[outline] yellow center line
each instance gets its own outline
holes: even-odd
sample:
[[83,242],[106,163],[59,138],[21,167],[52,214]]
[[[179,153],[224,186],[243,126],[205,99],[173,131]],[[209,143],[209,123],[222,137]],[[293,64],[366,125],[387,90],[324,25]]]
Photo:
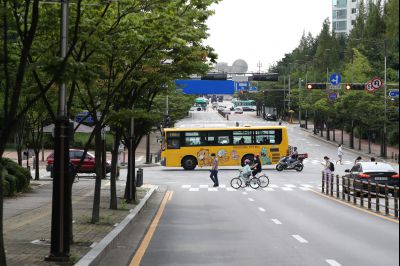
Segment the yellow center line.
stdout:
[[347,206],[358,210],[371,215],[384,219],[391,222],[399,224],[399,221],[395,220],[392,218],[384,216],[381,214],[375,213],[370,211],[354,205],[343,201],[342,200],[331,197],[318,191],[313,190],[309,190],[319,195],[322,197],[333,200],[339,203],[343,204]]
[[170,190],[170,194],[168,198],[168,201],[171,201],[172,199],[173,193],[175,192],[171,191]]
[[129,265],[130,266],[139,266],[143,257],[156,230],[161,217],[165,209],[166,205],[173,193],[172,191],[167,191],[162,201],[159,209],[145,236],[143,240]]

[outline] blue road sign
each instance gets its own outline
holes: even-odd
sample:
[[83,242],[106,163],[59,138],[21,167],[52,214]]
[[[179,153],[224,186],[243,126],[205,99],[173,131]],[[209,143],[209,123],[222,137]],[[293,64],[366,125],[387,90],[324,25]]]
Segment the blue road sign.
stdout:
[[390,90],[389,93],[389,97],[394,98],[398,98],[399,96],[399,90]]
[[338,93],[336,92],[330,92],[328,96],[329,99],[332,100],[336,100],[338,97]]
[[250,82],[235,82],[235,91],[240,91],[249,90],[250,88]]
[[234,82],[231,80],[220,81],[218,80],[176,80],[176,89],[182,91],[186,94],[198,95],[209,94],[223,94],[234,95]]
[[330,80],[332,85],[340,85],[342,80],[342,79],[341,75],[335,73],[330,76]]

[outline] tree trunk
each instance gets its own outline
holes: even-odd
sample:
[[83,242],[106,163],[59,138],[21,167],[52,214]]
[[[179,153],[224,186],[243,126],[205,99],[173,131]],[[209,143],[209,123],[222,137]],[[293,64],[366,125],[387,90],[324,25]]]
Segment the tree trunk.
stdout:
[[333,141],[336,142],[336,128],[334,125],[332,129],[333,135]]
[[110,185],[110,209],[117,210],[118,206],[116,188],[117,171],[118,171],[117,167],[118,161],[119,148],[121,137],[121,133],[120,128],[116,129],[114,141],[114,146],[112,152],[111,166]]
[[362,131],[360,127],[359,132],[359,144],[358,142],[359,146],[358,144],[358,150],[361,150],[362,134]]
[[91,223],[95,223],[99,222],[100,202],[101,184],[102,174],[103,174],[101,161],[102,157],[102,144],[101,146],[102,140],[101,132],[99,129],[95,134],[95,166],[96,176],[94,194],[93,204],[92,215]]
[[320,134],[321,137],[324,137],[323,130],[324,132],[324,121],[321,121],[321,125]]
[[35,148],[34,150],[35,156],[34,166],[35,168],[35,180],[39,180],[39,156],[40,150]]
[[343,146],[344,140],[344,124],[341,129],[341,143]]
[[368,154],[371,154],[371,131],[368,131]]
[[328,140],[329,142],[330,138],[330,124],[327,120],[326,125],[326,140]]
[[6,266],[6,258],[4,246],[3,231],[3,180],[4,176],[2,164],[0,164],[0,265],[2,265]]
[[353,149],[354,149],[354,121],[352,121],[351,124],[351,131],[349,136],[350,138],[350,148]]

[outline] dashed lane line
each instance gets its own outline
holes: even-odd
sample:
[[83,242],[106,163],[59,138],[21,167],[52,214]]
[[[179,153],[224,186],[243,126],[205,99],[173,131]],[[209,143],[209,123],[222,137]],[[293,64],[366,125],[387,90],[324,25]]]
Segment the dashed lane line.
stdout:
[[271,219],[272,221],[273,222],[278,225],[281,225],[283,223],[281,222],[277,219]]
[[247,199],[251,202],[252,202],[256,201],[252,198],[249,198]]
[[294,238],[301,243],[308,243],[308,241],[303,238],[299,235],[292,235],[293,239]]
[[266,210],[264,208],[260,207],[258,207],[258,210],[262,212],[266,212]]
[[341,264],[336,261],[332,259],[327,259],[326,261],[329,265],[334,266],[341,266]]

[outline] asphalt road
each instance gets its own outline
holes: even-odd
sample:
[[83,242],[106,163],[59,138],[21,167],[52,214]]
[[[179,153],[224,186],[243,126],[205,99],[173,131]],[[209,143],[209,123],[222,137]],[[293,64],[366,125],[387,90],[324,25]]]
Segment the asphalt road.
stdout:
[[[272,165],[263,170],[270,178],[270,186],[264,190],[243,189],[235,192],[229,185],[230,179],[237,175],[239,167],[222,167],[219,174],[220,188],[213,188],[208,169],[198,169],[188,172],[179,168],[147,167],[144,171],[145,182],[165,186],[174,193],[167,204],[140,265],[305,265],[399,265],[399,224],[324,197],[318,192],[320,184],[321,162],[324,155],[336,159],[336,147],[314,139],[296,125],[288,125],[290,145],[299,147],[299,153],[306,152],[310,155],[301,174],[294,171],[276,172]],[[232,114],[227,121],[216,113],[211,112],[198,112],[178,123],[176,127],[221,125],[248,124],[255,125],[276,124],[276,122],[265,122],[256,117],[254,113],[239,115]],[[350,167],[357,154],[346,151],[344,158],[345,165],[337,165],[336,173],[340,174]]]

